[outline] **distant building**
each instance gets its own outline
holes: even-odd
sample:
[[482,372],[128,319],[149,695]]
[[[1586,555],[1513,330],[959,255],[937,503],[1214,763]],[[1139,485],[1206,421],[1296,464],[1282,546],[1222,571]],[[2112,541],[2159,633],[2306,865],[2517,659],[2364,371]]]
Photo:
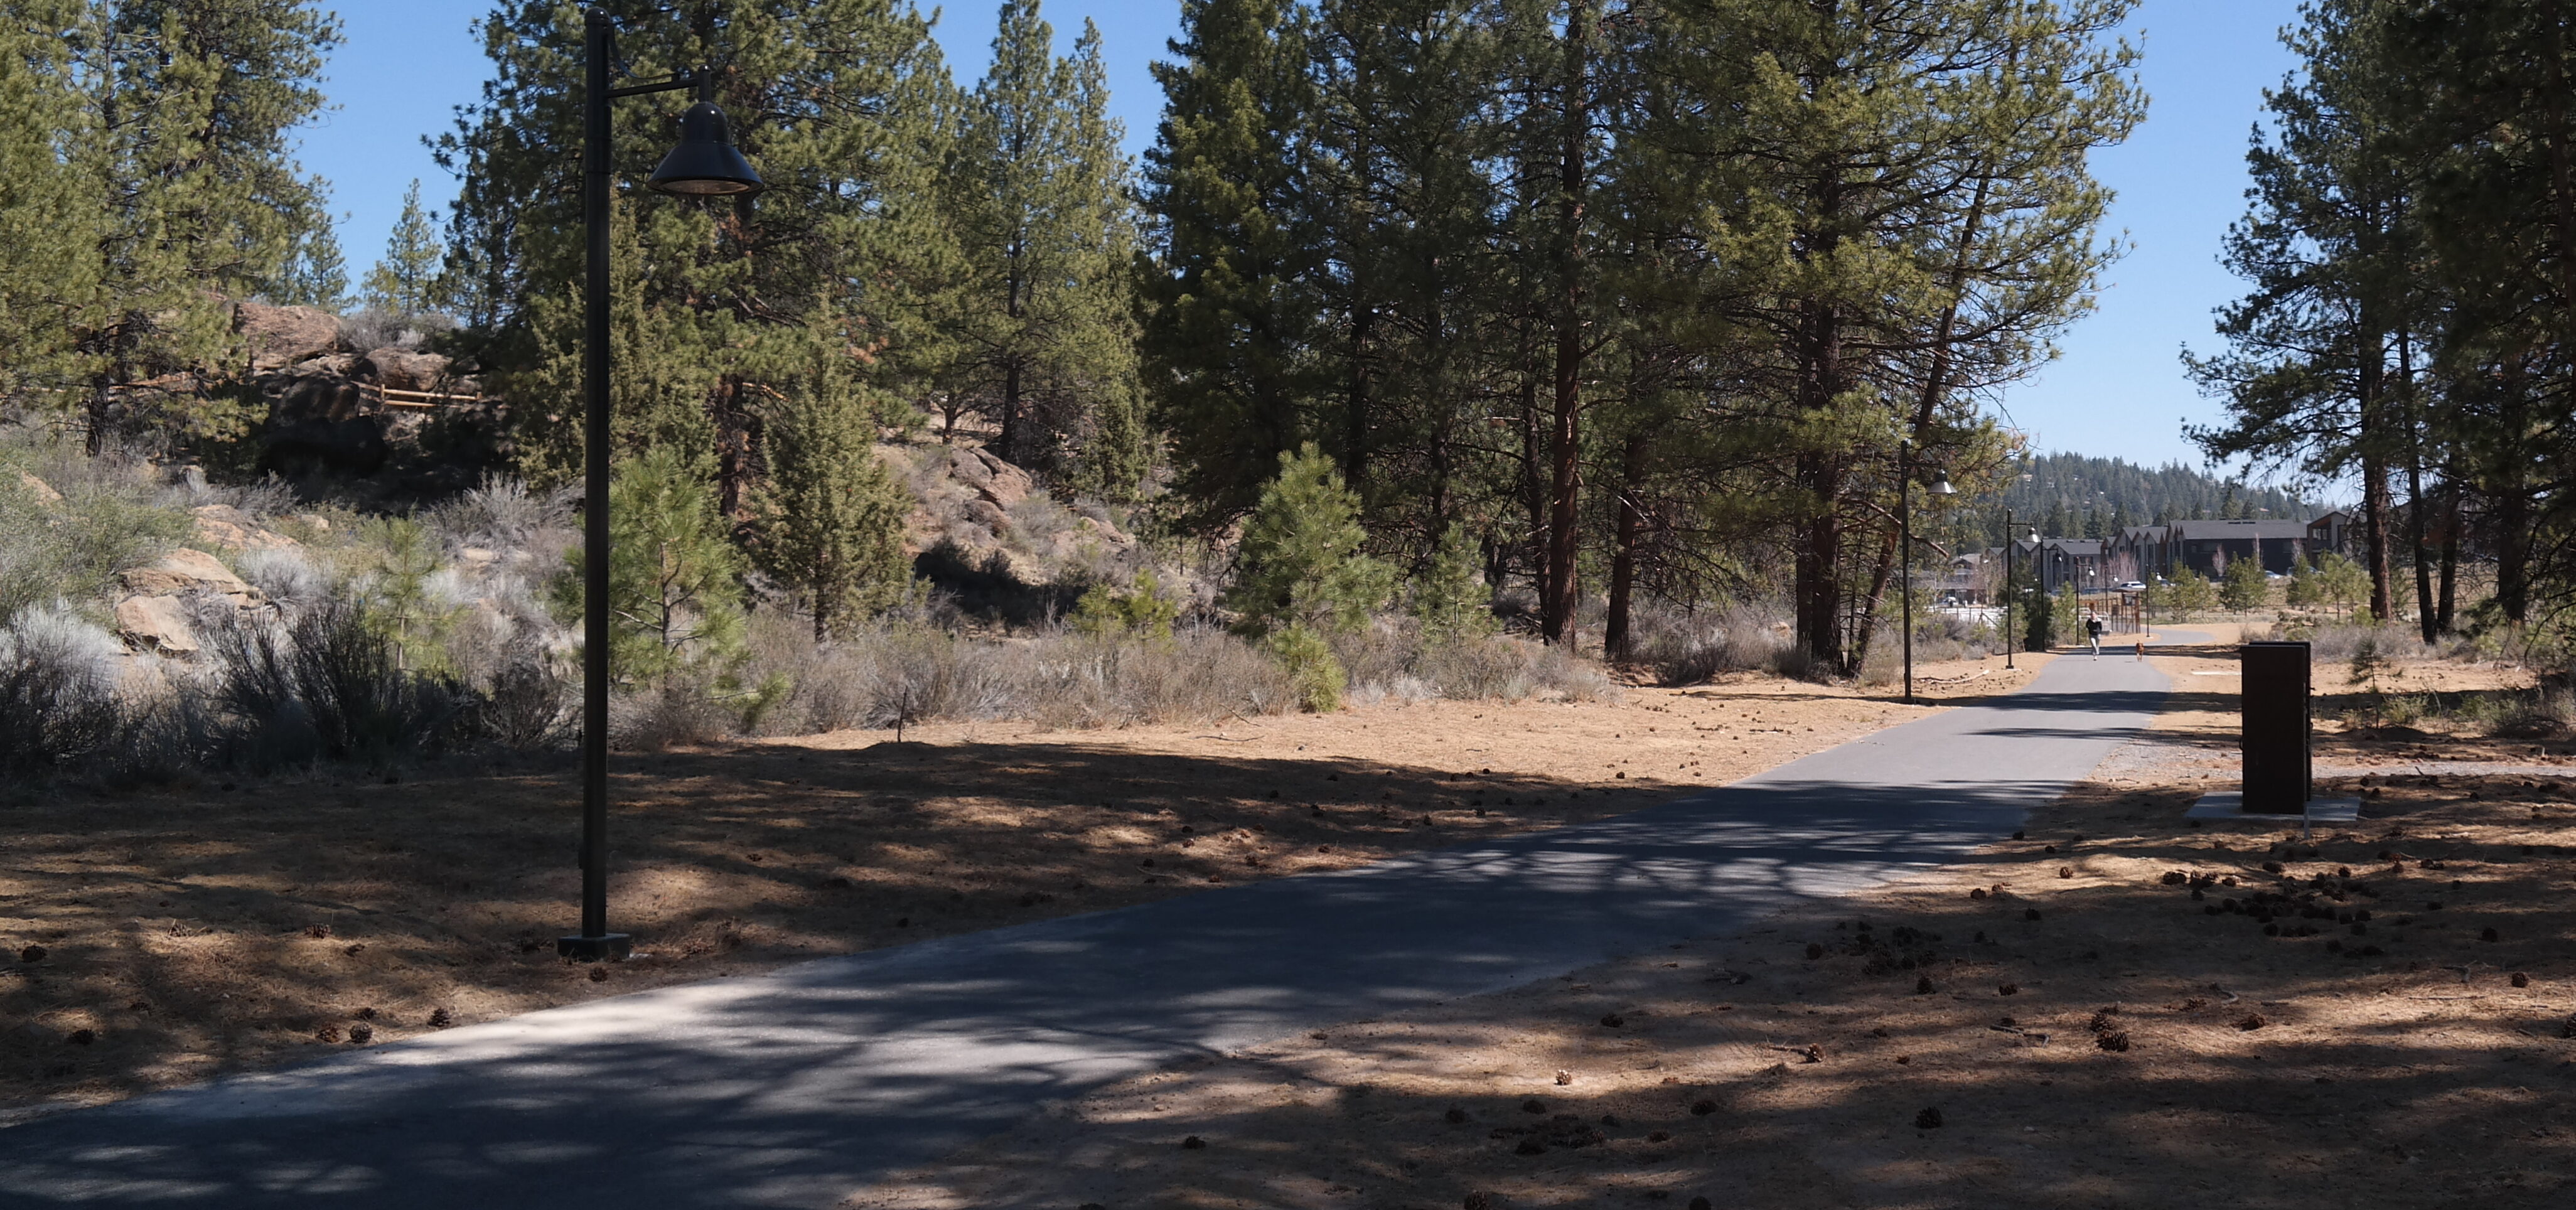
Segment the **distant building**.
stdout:
[[2338,510],[2305,522],[2270,520],[2195,520],[2156,526],[2129,527],[2108,542],[2102,559],[2106,577],[2113,583],[2188,572],[2207,578],[2219,578],[2231,562],[2253,559],[2267,572],[2286,574],[2303,561],[2323,552],[2346,553],[2351,518]]

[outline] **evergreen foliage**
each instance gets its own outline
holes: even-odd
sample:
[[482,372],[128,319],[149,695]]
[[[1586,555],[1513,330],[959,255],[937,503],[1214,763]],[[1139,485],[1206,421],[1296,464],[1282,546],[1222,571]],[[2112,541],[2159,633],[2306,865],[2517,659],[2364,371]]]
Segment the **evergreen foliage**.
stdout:
[[[620,464],[611,492],[610,601],[612,675],[621,682],[669,691],[686,677],[727,681],[745,656],[745,617],[738,578],[743,562],[714,509],[702,475],[674,449],[652,449]],[[568,568],[555,586],[559,613],[569,621],[581,614],[581,550],[567,552]]]
[[875,453],[875,418],[852,382],[847,354],[818,350],[810,379],[778,408],[767,429],[772,450],[759,552],[763,566],[800,596],[811,616],[817,640],[832,637],[902,600],[909,587],[909,566],[903,550],[903,525],[911,500]]
[[1137,246],[1119,124],[1109,117],[1099,34],[1088,22],[1067,58],[1052,55],[1053,31],[1034,0],[1004,0],[989,73],[963,104],[964,114],[945,181],[964,272],[953,293],[960,353],[942,386],[996,423],[995,451],[1007,460],[1047,469],[1072,460],[1088,485],[1114,495],[1128,495],[1144,474],[1145,453],[1128,274]]
[[1464,524],[1453,523],[1443,534],[1423,571],[1410,582],[1409,607],[1433,642],[1454,642],[1483,638],[1499,629],[1491,608],[1491,590],[1482,580],[1480,546]]
[[231,300],[264,294],[276,284],[298,241],[319,220],[318,190],[289,154],[291,131],[319,109],[322,58],[338,39],[338,22],[310,0],[93,0],[44,10],[57,22],[49,32],[66,44],[78,108],[67,116],[64,161],[81,181],[80,196],[104,202],[68,208],[50,238],[77,242],[90,265],[71,279],[90,287],[65,309],[70,377],[81,379],[89,447],[95,453],[119,436],[229,439],[240,434],[245,418],[222,398],[139,385],[172,373],[232,364]]
[[1134,636],[1157,640],[1170,639],[1179,616],[1179,606],[1166,595],[1158,577],[1149,570],[1139,570],[1126,588],[1101,583],[1083,592],[1067,622],[1078,632],[1096,637]]
[[360,300],[369,308],[403,320],[445,309],[441,278],[445,250],[437,234],[435,211],[425,211],[420,203],[420,182],[414,178],[406,192],[402,209],[383,255],[365,276]]
[[2262,609],[2268,601],[2269,585],[2260,563],[2256,559],[2246,558],[2229,561],[2217,589],[2217,602],[2228,610],[2240,614]]
[[1292,626],[1313,634],[1352,633],[1365,626],[1370,613],[1384,604],[1392,589],[1392,569],[1361,551],[1367,536],[1359,521],[1359,503],[1334,464],[1309,442],[1295,453],[1280,455],[1278,475],[1265,487],[1243,528],[1235,582],[1226,600],[1255,634]]
[[328,214],[318,214],[312,227],[299,236],[267,295],[270,301],[284,305],[313,307],[336,315],[347,305],[350,285],[344,259]]

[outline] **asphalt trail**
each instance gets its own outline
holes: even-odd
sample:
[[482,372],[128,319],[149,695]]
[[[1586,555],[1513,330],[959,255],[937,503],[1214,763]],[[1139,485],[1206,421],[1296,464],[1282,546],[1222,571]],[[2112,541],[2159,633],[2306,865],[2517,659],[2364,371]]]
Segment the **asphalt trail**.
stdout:
[[2150,665],[2108,654],[2059,656],[2022,692],[1890,729],[1721,788],[1609,820],[1323,874],[1281,878],[1144,905],[800,964],[769,975],[659,989],[447,1031],[286,1070],[240,1076],[0,1129],[0,1206],[513,1208],[827,1207],[852,1189],[1006,1127],[1054,1100],[1177,1061],[1307,1029],[1509,987],[1691,937],[1727,932],[1798,900],[1846,893],[1948,860],[2007,833],[2144,727],[2169,685]]

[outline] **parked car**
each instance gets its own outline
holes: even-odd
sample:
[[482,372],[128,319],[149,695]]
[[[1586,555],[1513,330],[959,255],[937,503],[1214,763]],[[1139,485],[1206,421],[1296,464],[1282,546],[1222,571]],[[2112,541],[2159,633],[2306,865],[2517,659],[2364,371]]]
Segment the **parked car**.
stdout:
[[2119,583],[2115,586],[2119,591],[2130,592],[2143,591],[2146,586],[2143,582],[2132,580]]

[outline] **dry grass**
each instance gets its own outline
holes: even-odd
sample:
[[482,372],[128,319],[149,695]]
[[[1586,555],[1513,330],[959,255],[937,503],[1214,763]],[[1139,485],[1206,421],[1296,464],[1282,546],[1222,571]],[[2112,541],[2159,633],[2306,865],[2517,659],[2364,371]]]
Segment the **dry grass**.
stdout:
[[[2359,736],[2335,740],[2336,758],[2366,768],[2323,788],[2366,796],[2364,822],[2308,839],[2248,825],[2187,826],[2182,811],[2208,784],[2124,754],[2121,783],[2095,782],[2034,813],[2027,835],[1925,877],[1755,928],[1516,991],[1298,1037],[1118,1085],[848,1202],[864,1207],[1209,1206],[1456,1206],[1481,1193],[1493,1207],[1717,1204],[1792,1207],[2171,1206],[2565,1206],[2576,1184],[2576,909],[2576,786],[2552,776],[2416,776],[2414,742]],[[2443,744],[2449,758],[2563,764],[2521,742]],[[2257,893],[2294,897],[2274,921],[2241,911]]]
[[[1361,864],[1394,854],[1602,817],[1736,778],[1922,713],[1858,690],[1742,675],[1689,691],[1631,690],[1619,703],[1426,703],[1228,723],[1063,733],[1020,723],[916,727],[901,745],[864,731],[617,758],[612,919],[649,955],[609,969],[566,965],[551,952],[575,899],[576,783],[560,766],[434,771],[390,783],[342,772],[105,797],[66,795],[0,807],[0,1021],[0,1105],[18,1117],[345,1047],[358,1025],[375,1041],[651,986],[760,970],[793,961],[1184,894],[1213,884]],[[1960,693],[1997,692],[2019,681],[1995,675],[1952,682]]]

